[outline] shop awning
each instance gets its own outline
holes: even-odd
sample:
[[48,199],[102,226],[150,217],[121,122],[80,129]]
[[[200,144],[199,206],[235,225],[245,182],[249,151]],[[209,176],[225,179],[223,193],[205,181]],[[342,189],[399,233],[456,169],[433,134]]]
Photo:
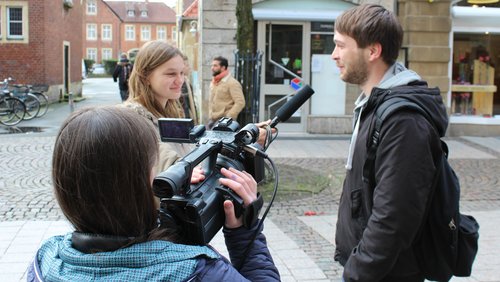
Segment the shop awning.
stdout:
[[452,6],[452,26],[454,32],[475,33],[483,33],[487,32],[492,33],[500,33],[500,8],[480,7],[472,7]]
[[252,9],[254,20],[270,20],[293,21],[333,21],[344,11],[357,5],[340,0],[311,0],[307,1],[301,0],[268,0],[254,4]]

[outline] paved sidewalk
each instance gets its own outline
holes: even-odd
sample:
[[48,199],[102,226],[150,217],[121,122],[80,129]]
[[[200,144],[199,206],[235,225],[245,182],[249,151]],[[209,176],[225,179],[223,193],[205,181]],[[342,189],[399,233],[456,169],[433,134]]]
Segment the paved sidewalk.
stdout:
[[[50,176],[50,165],[53,143],[60,123],[70,112],[67,104],[53,104],[44,118],[21,123],[22,126],[42,128],[44,132],[23,134],[2,134],[8,130],[0,126],[0,281],[25,281],[25,271],[42,241],[51,236],[69,232],[71,228],[62,215],[52,195]],[[277,203],[272,207],[265,224],[264,232],[268,239],[269,247],[284,281],[340,281],[342,269],[333,259],[335,225],[337,206],[340,195],[340,187],[331,187],[309,197]],[[460,178],[462,189],[461,210],[476,217],[480,224],[480,248],[471,278],[455,278],[451,281],[500,282],[498,271],[500,263],[500,236],[497,231],[500,215],[500,138],[487,137],[446,138],[450,151],[450,161]],[[343,176],[349,141],[349,136],[297,135],[282,133],[266,152],[277,163],[295,167],[299,170],[325,173],[333,178]],[[118,104],[120,100],[116,85],[103,80],[85,80],[85,101],[77,103],[76,107],[101,104]],[[218,234],[211,243],[222,253],[226,253],[222,237]],[[304,216],[305,211],[315,211],[317,216]]]

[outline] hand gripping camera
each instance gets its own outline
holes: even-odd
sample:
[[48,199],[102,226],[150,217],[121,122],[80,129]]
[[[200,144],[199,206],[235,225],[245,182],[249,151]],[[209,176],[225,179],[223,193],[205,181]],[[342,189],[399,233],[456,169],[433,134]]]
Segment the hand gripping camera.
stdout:
[[[176,163],[158,175],[153,182],[153,188],[155,195],[161,199],[160,210],[160,222],[173,219],[180,228],[180,236],[185,239],[187,243],[200,245],[207,244],[223,226],[225,218],[223,207],[223,201],[229,199],[233,201],[236,217],[243,215],[244,224],[248,227],[256,221],[263,202],[261,197],[251,205],[244,208],[242,199],[230,189],[220,184],[218,179],[222,177],[219,169],[232,167],[239,170],[245,170],[253,176],[257,183],[261,182],[264,177],[264,159],[268,157],[255,142],[258,138],[259,130],[255,124],[248,124],[240,129],[238,123],[230,118],[221,118],[211,131],[206,131],[204,125],[194,126],[191,119],[171,119],[165,118],[159,120],[160,135],[163,142],[196,143],[197,147]],[[271,123],[271,127],[275,127],[280,121],[285,121],[315,92],[306,84],[286,103],[278,109]],[[202,165],[205,172],[205,180],[197,184],[190,184],[193,169],[198,165]]]

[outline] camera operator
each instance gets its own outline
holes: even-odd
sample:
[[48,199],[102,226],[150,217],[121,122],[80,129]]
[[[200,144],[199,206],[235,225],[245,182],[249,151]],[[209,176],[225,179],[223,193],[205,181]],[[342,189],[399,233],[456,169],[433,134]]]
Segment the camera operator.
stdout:
[[[63,123],[56,139],[53,156],[52,175],[56,199],[64,214],[76,231],[67,234],[53,237],[43,243],[28,271],[28,281],[88,281],[92,280],[121,281],[279,281],[280,277],[267,247],[265,236],[260,231],[247,256],[243,259],[245,249],[252,239],[259,222],[248,228],[242,226],[242,219],[235,217],[232,201],[224,201],[225,224],[223,231],[231,262],[209,246],[183,244],[183,238],[177,235],[177,226],[174,222],[163,228],[158,228],[158,216],[152,189],[152,182],[156,174],[154,169],[158,156],[158,138],[153,124],[146,119],[138,118],[134,110],[118,107],[83,108],[75,112]],[[230,188],[242,198],[246,207],[256,199],[256,181],[247,173],[231,169],[221,169],[224,178],[219,179],[220,183]],[[244,260],[243,266],[237,271],[231,264],[239,265]]]

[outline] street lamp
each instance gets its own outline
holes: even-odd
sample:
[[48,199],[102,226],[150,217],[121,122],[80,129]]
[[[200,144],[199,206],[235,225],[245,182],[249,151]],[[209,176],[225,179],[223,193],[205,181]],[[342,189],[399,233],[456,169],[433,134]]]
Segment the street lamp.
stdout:
[[190,33],[196,33],[197,31],[197,21],[194,20],[190,22],[190,26],[191,28],[189,30]]

